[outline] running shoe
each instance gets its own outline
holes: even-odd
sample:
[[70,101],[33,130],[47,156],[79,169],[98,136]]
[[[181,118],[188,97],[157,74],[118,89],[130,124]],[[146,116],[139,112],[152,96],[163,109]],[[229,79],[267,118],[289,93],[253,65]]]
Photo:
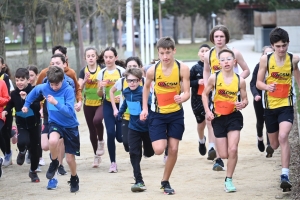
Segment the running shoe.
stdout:
[[94,161],[92,167],[94,168],[98,168],[101,162],[101,157],[97,155],[94,156]]
[[42,166],[46,165],[45,164],[45,162],[43,158],[41,157],[39,161],[39,165]]
[[28,150],[25,157],[25,161],[27,164],[31,164],[31,155],[29,151]]
[[167,155],[164,155],[163,161],[164,165],[167,161],[168,157]]
[[284,189],[283,190],[283,192],[291,191],[292,185],[290,181],[289,180],[288,176],[286,174],[282,174],[281,177],[281,181],[280,188]]
[[31,178],[31,182],[40,182],[40,180],[36,172],[35,171],[33,172],[29,172],[29,177]]
[[25,151],[24,153],[20,152],[19,151],[17,158],[17,164],[19,165],[23,165],[25,160]]
[[49,190],[53,190],[57,189],[58,184],[58,180],[55,178],[53,178],[48,181],[47,189]]
[[58,170],[58,175],[66,175],[67,174],[66,170],[65,170],[63,165],[59,165]]
[[12,144],[16,144],[18,141],[18,131],[16,126],[12,126],[12,132],[11,130],[12,134],[11,140],[12,138]]
[[118,172],[117,168],[117,164],[114,162],[112,162],[108,172],[111,173],[117,173]]
[[105,153],[105,149],[104,148],[105,144],[104,140],[102,141],[98,141],[98,147],[97,145],[96,155],[101,156]]
[[236,192],[236,189],[232,182],[232,178],[226,178],[225,182],[225,186],[224,189],[227,193]]
[[265,146],[263,140],[261,142],[259,139],[257,145],[260,152],[264,152],[265,148]]
[[268,145],[266,149],[266,154],[267,152],[266,157],[267,158],[271,158],[274,152],[273,148],[269,145]]
[[42,172],[41,168],[40,167],[39,165],[35,171],[36,172]]
[[203,144],[199,142],[199,151],[200,155],[204,156],[205,155],[207,151],[205,143],[206,142],[206,138],[204,135],[204,138],[205,142]]
[[57,171],[59,166],[59,162],[56,158],[56,160],[52,160],[52,161],[49,166],[48,170],[46,174],[46,176],[48,179],[52,179]]
[[216,171],[224,171],[224,164],[221,158],[217,158],[215,161],[214,165],[213,166],[213,170]]
[[2,168],[3,158],[0,157],[0,179],[2,175]]
[[162,181],[161,184],[161,188],[159,188],[164,190],[164,194],[170,195],[175,194],[174,188],[173,190],[171,187],[169,181]]
[[208,151],[208,155],[207,160],[214,160],[216,157],[216,152],[214,148],[213,147]]
[[12,165],[12,150],[10,154],[5,154],[4,160],[2,164],[4,165],[2,166],[8,167],[6,166]]
[[79,179],[77,175],[74,177],[71,176],[70,181],[68,181],[68,183],[70,186],[70,192],[71,192],[73,193],[78,191],[79,189]]
[[138,182],[140,183],[136,183],[131,187],[131,191],[134,192],[142,192],[146,190],[147,189],[144,183],[142,182]]

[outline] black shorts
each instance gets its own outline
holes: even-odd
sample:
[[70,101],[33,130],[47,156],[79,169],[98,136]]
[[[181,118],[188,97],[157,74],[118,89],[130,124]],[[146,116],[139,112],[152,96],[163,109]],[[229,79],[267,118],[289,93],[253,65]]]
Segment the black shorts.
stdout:
[[202,111],[193,111],[194,114],[197,122],[198,124],[202,123],[205,119],[205,111],[204,110]]
[[49,126],[49,132],[48,137],[53,132],[58,132],[63,140],[64,138],[65,152],[71,154],[78,156],[80,156],[80,141],[78,127],[70,128],[66,128],[58,125],[54,123],[50,123]]
[[228,115],[223,115],[219,117],[214,118],[211,123],[213,128],[215,137],[218,138],[222,138],[227,137],[228,132],[231,131],[238,130],[240,131],[243,127],[243,116],[240,111],[236,111],[238,112],[234,112]]
[[265,109],[264,112],[266,128],[268,133],[273,133],[278,131],[279,129],[279,124],[284,121],[285,121],[289,122],[293,124],[294,116],[294,111],[293,106],[285,106],[287,107],[282,107],[274,109]]
[[184,124],[184,113],[183,109],[179,109],[181,110],[172,113],[166,114],[157,113],[152,111],[149,112],[149,135],[152,143],[153,142],[162,139],[166,139],[169,137],[174,138],[180,140],[182,140],[183,133],[185,129]]

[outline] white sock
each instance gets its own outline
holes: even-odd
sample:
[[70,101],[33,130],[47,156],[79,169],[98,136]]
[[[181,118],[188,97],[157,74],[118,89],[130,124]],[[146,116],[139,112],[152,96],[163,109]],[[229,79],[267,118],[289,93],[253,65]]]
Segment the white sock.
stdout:
[[258,137],[256,138],[260,141],[263,141],[263,137]]
[[284,174],[288,176],[289,176],[289,168],[282,168],[282,174]]
[[215,146],[214,143],[209,143],[209,149],[214,148],[215,150]]
[[198,139],[199,143],[204,144],[206,141],[204,136],[203,139],[198,138],[200,139]]

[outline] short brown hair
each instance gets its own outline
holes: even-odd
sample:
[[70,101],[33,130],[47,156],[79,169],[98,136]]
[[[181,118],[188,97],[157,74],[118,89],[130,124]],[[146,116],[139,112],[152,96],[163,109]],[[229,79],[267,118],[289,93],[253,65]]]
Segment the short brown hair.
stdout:
[[174,42],[173,38],[169,37],[163,37],[159,39],[157,43],[157,49],[161,48],[166,49],[170,49],[174,50],[175,48],[175,40]]
[[232,56],[235,60],[235,55],[233,51],[229,49],[225,49],[221,50],[218,54],[218,58],[220,58],[220,55],[223,53],[228,53],[232,54]]
[[47,72],[47,78],[50,83],[56,83],[56,84],[63,81],[64,77],[64,73],[63,69],[59,68],[61,67],[55,66],[49,66],[49,68]]
[[218,25],[216,26],[211,30],[210,35],[210,40],[214,45],[214,33],[217,31],[222,31],[224,33],[226,40],[226,44],[229,42],[230,38],[229,32],[226,26],[222,25]]
[[143,70],[142,72],[141,68],[129,68],[125,71],[124,75],[127,80],[127,77],[130,75],[132,75],[136,77],[140,80],[142,79],[143,75]]

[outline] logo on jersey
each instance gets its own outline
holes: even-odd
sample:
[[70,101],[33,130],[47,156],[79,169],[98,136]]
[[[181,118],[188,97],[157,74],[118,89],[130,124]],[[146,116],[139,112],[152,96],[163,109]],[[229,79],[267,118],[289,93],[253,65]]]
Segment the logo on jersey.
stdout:
[[227,90],[222,89],[218,91],[218,94],[226,98],[232,98],[230,99],[234,98],[235,95],[236,97],[237,93],[238,92],[225,91]]
[[157,79],[162,79],[160,74]]
[[271,77],[276,79],[279,80],[286,80],[292,75],[289,73],[284,73],[276,72],[272,72],[271,75]]
[[216,86],[222,86],[222,83],[220,83]]
[[179,84],[176,82],[158,82],[158,84],[157,85],[164,88],[174,88]]
[[115,84],[115,82],[119,79],[107,79],[104,81],[106,81],[108,86],[111,86]]
[[221,70],[221,66],[217,65],[215,65],[211,68],[216,71]]
[[274,65],[269,69],[275,69]]
[[87,82],[89,84],[94,84],[98,83],[98,80],[96,79],[88,79]]
[[201,76],[199,73],[195,76]]

